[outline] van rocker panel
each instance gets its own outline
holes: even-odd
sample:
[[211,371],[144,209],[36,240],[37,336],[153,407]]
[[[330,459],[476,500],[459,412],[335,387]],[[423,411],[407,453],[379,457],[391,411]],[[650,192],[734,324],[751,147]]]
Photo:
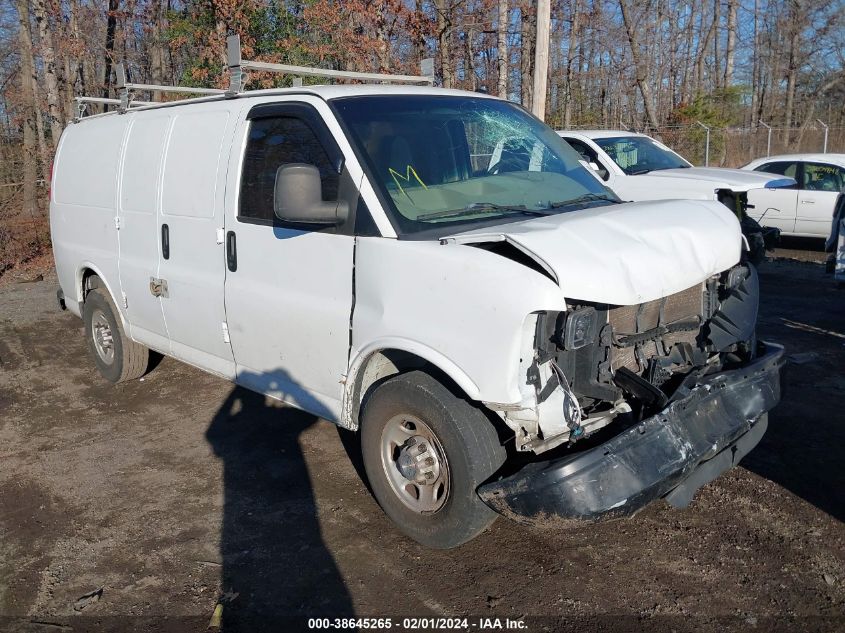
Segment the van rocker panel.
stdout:
[[594,520],[630,516],[657,498],[664,497],[675,506],[686,505],[696,490],[733,466],[755,446],[765,431],[768,412],[779,402],[781,395],[780,371],[784,363],[782,346],[761,342],[759,356],[746,366],[706,376],[683,398],[673,401],[664,409],[598,446],[576,455],[528,465],[513,475],[481,486],[478,492],[483,501],[499,513],[522,522],[532,523],[552,517]]

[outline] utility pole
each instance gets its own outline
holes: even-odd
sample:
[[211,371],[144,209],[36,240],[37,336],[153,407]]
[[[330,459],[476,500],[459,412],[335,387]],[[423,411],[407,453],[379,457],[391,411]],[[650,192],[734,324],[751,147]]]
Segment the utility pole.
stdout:
[[536,36],[536,47],[534,71],[533,114],[543,121],[545,117],[545,112],[549,59],[550,35],[550,0],[538,0],[537,5]]

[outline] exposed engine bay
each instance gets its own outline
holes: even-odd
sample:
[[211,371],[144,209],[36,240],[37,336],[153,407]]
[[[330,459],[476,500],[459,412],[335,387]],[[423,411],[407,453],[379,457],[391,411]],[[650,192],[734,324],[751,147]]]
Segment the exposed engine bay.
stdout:
[[752,265],[741,264],[687,289],[647,303],[622,306],[572,301],[565,312],[539,314],[536,325],[533,362],[526,370],[526,381],[536,395],[536,417],[509,411],[504,420],[516,432],[516,450],[541,453],[565,443],[578,441],[619,419],[635,423],[662,410],[674,400],[686,396],[703,376],[745,364],[754,358],[756,346],[755,332],[758,304],[758,282],[756,270]]

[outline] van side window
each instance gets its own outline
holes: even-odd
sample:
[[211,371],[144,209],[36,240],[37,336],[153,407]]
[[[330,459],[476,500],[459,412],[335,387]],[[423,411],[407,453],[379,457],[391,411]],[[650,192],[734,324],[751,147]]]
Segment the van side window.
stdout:
[[272,223],[274,219],[274,191],[276,174],[279,167],[291,163],[304,163],[316,166],[320,170],[322,185],[322,198],[325,202],[338,200],[339,176],[322,144],[307,123],[296,117],[281,116],[253,119],[250,126],[242,171],[238,218]]

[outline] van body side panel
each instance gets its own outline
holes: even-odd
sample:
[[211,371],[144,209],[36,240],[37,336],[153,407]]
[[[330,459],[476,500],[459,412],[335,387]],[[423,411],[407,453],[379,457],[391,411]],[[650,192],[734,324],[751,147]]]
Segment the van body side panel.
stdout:
[[157,217],[164,150],[168,136],[172,117],[167,112],[133,117],[123,156],[121,178],[119,215],[121,227],[118,233],[120,245],[120,278],[122,291],[127,297],[126,317],[129,324],[128,334],[133,339],[169,355],[171,350],[162,307],[162,300],[150,292],[150,279],[159,276],[160,243]]
[[[96,270],[111,291],[119,291],[118,258],[119,245],[116,225],[117,207],[118,173],[122,147],[129,122],[125,117],[104,117],[100,119],[70,126],[64,131],[54,167],[54,180],[51,192],[51,229],[57,272],[68,306],[74,313],[78,312],[78,304],[83,299],[80,286],[81,270],[87,262]],[[119,295],[114,300],[123,319],[125,317]]]
[[175,111],[164,159],[157,238],[160,242],[164,224],[169,235],[169,258],[161,257],[158,277],[167,283],[166,296],[162,295],[161,303],[173,356],[230,379],[235,376],[231,345],[225,340],[223,325],[226,319],[224,301],[225,261],[223,244],[218,242],[218,229],[223,229],[225,178],[234,119],[227,104],[208,103],[187,110]]

